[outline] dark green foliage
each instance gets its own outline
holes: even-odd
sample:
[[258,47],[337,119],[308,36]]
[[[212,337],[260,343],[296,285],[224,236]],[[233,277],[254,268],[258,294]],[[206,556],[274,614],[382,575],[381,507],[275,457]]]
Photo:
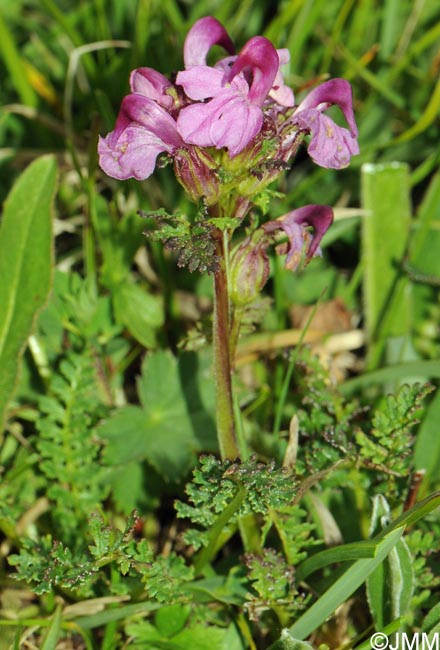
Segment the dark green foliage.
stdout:
[[[59,541],[53,541],[50,535],[42,538],[38,541],[26,540],[19,554],[10,556],[9,563],[16,568],[15,578],[33,584],[37,594],[49,592],[58,587],[72,592],[77,591],[84,597],[93,593],[92,586],[99,578],[105,579],[105,567],[111,564],[124,576],[128,575],[141,579],[150,598],[159,602],[169,603],[188,598],[183,589],[186,582],[190,581],[194,575],[192,569],[186,566],[184,560],[173,553],[167,556],[155,556],[145,541],[137,542],[133,541],[133,530],[137,521],[135,512],[127,519],[124,530],[106,524],[100,516],[92,517],[84,534],[87,539],[81,538],[82,549],[74,552]],[[85,541],[89,542],[88,547],[84,546]]]
[[194,222],[190,223],[186,217],[177,214],[169,215],[163,210],[152,213],[142,213],[143,217],[154,217],[157,221],[157,229],[144,232],[150,240],[162,242],[167,249],[172,251],[177,257],[177,266],[182,267],[188,267],[190,272],[198,271],[212,274],[217,270],[220,260],[216,252],[216,243],[212,235],[213,227],[205,214],[199,215]]
[[84,537],[79,538],[76,545],[80,550],[74,551],[59,541],[53,541],[49,535],[37,541],[27,540],[18,555],[13,555],[8,559],[17,570],[16,578],[31,583],[35,583],[37,593],[50,592],[57,586],[72,591],[79,590],[83,596],[92,594],[91,586],[97,579],[102,568],[114,561],[122,574],[126,575],[133,562],[133,550],[132,533],[137,518],[132,513],[122,531],[114,527],[106,525],[101,517],[96,515],[91,518],[88,528],[82,533],[90,544],[86,546]]
[[161,350],[146,356],[142,364],[141,375],[136,379],[140,405],[127,405],[119,408],[100,425],[97,433],[105,441],[104,460],[107,465],[118,470],[145,461],[155,468],[166,482],[183,480],[193,465],[197,450],[214,450],[216,446],[213,418],[213,405],[214,397],[209,356],[203,353],[182,353],[176,359],[170,351]]
[[426,532],[419,530],[413,530],[407,535],[406,540],[408,546],[413,556],[413,566],[415,578],[415,592],[413,598],[413,605],[414,609],[418,608],[422,603],[425,608],[427,603],[432,606],[436,604],[436,598],[439,585],[440,587],[439,562],[439,533],[440,525],[438,521],[428,523],[430,529]]
[[[257,462],[255,457],[243,462],[224,461],[223,463],[212,456],[202,456],[200,462],[200,467],[194,470],[194,480],[186,486],[186,491],[190,503],[176,502],[177,517],[190,519],[192,523],[206,529],[212,527],[218,518],[234,503],[236,504],[225,523],[229,526],[235,522],[238,517],[252,513],[265,514],[271,509],[276,510],[290,503],[295,493],[295,482],[287,470],[276,468],[274,461],[267,465]],[[208,534],[197,529],[189,528],[185,533],[185,541],[197,548],[208,544]]]
[[251,620],[258,620],[265,610],[281,608],[291,611],[301,608],[302,604],[296,587],[293,567],[287,563],[282,555],[273,549],[265,548],[261,556],[246,554],[244,560],[248,570],[248,575],[254,594],[250,594],[245,606],[249,613]]
[[301,477],[304,472],[318,472],[337,465],[341,460],[375,472],[378,492],[386,489],[391,495],[396,488],[396,479],[408,477],[413,464],[412,450],[414,442],[413,428],[417,426],[424,402],[433,389],[432,385],[403,385],[396,394],[386,396],[373,411],[360,405],[356,399],[347,400],[332,382],[329,373],[317,358],[304,349],[297,363],[296,379],[300,388],[299,395],[303,395],[298,410],[300,441],[296,470]]
[[321,543],[312,533],[317,529],[314,524],[307,521],[307,512],[296,505],[287,505],[280,508],[275,512],[271,511],[268,519],[275,527],[280,538],[285,555],[290,565],[295,566],[307,557],[309,548]]
[[421,386],[417,384],[402,386],[396,395],[388,395],[373,415],[371,425],[367,432],[357,429],[355,439],[358,446],[360,459],[365,466],[374,468],[381,473],[383,482],[379,489],[386,489],[388,494],[392,495],[396,487],[396,479],[408,476],[413,463],[412,449],[414,442],[413,428],[418,424],[423,402],[433,389],[431,385]]
[[166,556],[154,556],[143,541],[137,545],[136,553],[133,557],[136,562],[136,570],[141,574],[143,584],[148,595],[153,599],[161,603],[165,603],[170,604],[176,602],[189,600],[188,592],[185,591],[185,584],[192,580],[194,576],[193,568],[186,565],[184,559],[173,552]]
[[48,394],[40,398],[39,404],[41,416],[36,425],[39,435],[35,443],[41,457],[39,468],[45,477],[47,484],[47,495],[51,502],[51,515],[54,521],[56,534],[69,544],[78,539],[78,533],[84,526],[92,510],[97,508],[109,491],[103,485],[103,469],[99,461],[100,443],[93,428],[105,411],[96,398],[97,387],[92,357],[86,352],[81,355],[72,353],[60,362],[59,369],[52,377]]
[[16,568],[17,573],[13,576],[18,580],[22,580],[32,585],[35,593],[40,594],[50,592],[56,587],[60,587],[74,591],[81,587],[83,595],[87,596],[91,594],[91,584],[96,578],[99,568],[97,564],[84,554],[80,553],[74,553],[60,542],[53,541],[49,534],[38,541],[34,541],[30,539],[24,540],[20,553],[9,557],[9,563]]
[[343,456],[347,456],[352,450],[351,432],[355,422],[362,414],[362,410],[355,400],[347,402],[331,379],[330,375],[318,358],[306,348],[301,353],[296,364],[295,378],[298,388],[298,394],[301,398],[297,414],[299,419],[299,429],[301,437],[298,462],[296,470],[300,474],[318,471],[330,466]]

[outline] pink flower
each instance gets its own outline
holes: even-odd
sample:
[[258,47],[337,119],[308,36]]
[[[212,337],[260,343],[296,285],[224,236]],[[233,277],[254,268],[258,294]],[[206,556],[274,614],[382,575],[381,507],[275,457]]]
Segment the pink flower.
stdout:
[[[285,265],[287,269],[296,270],[300,262],[305,249],[305,261],[308,262],[312,257],[321,255],[319,245],[323,236],[333,222],[333,210],[327,206],[311,204],[292,211],[275,220],[265,223],[262,227],[266,233],[272,233],[278,230],[283,230],[288,238],[288,243],[277,248],[279,254],[287,254]],[[313,227],[313,236],[306,229],[307,226]]]
[[[353,111],[351,86],[346,80],[337,78],[325,82],[310,92],[306,98],[302,101],[292,116],[291,122],[299,128],[311,134],[311,138],[308,148],[308,152],[314,161],[322,167],[338,169],[345,167],[349,164],[351,156],[360,153],[357,141],[358,132]],[[339,106],[347,122],[349,129],[339,126],[329,117],[322,112],[333,105]]]
[[172,153],[184,144],[176,128],[176,122],[163,107],[151,99],[138,93],[132,93],[123,99],[120,111],[116,122],[115,129],[104,138],[99,137],[98,148],[100,166],[109,176],[122,180],[133,177],[139,180],[145,179],[153,173],[157,156],[163,152]]
[[[146,178],[153,172],[158,154],[165,152],[175,156],[176,169],[182,170],[187,183],[193,171],[198,178],[190,196],[197,196],[209,186],[209,197],[217,197],[218,185],[215,168],[218,163],[210,154],[194,151],[194,147],[226,148],[231,158],[243,151],[261,132],[263,138],[278,138],[279,146],[268,162],[285,162],[294,154],[305,133],[311,135],[308,150],[316,164],[337,169],[347,165],[352,155],[358,153],[356,124],[354,118],[350,85],[341,78],[328,81],[312,91],[294,111],[293,91],[284,82],[280,67],[290,60],[286,49],[276,50],[266,38],[258,35],[247,42],[237,57],[234,53],[234,46],[225,28],[214,18],[208,16],[197,21],[190,30],[184,44],[185,69],[177,74],[175,85],[159,72],[143,66],[130,74],[131,95],[124,97],[114,131],[99,139],[98,150],[102,169],[109,175],[119,179],[134,177],[139,180]],[[323,112],[332,105],[340,106],[348,125],[348,129],[337,125]],[[212,45],[221,45],[229,55],[211,67],[207,65],[207,56]],[[261,149],[260,138],[254,143]],[[206,169],[199,170],[206,162]],[[251,157],[255,154],[248,150]]]
[[[177,122],[179,132],[185,142],[202,146],[227,147],[231,157],[239,154],[259,132],[263,123],[263,112],[262,107],[271,89],[279,68],[279,57],[273,45],[265,37],[257,36],[247,42],[229,70],[225,72],[221,70],[201,65],[195,66],[178,74],[175,82],[183,87],[187,96],[196,101],[209,100],[205,103],[193,104],[181,110]],[[249,83],[242,71],[252,72],[252,79]]]

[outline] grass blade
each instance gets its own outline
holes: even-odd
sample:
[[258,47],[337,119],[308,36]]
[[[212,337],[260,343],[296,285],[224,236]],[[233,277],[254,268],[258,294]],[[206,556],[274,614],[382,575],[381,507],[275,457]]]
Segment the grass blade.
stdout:
[[367,336],[370,344],[369,355],[369,369],[376,368],[381,359],[388,338],[405,336],[409,333],[411,308],[408,295],[409,282],[407,278],[402,276],[399,267],[405,254],[409,235],[410,221],[409,181],[407,165],[398,163],[388,164],[365,164],[362,169],[362,183],[363,207],[369,214],[363,221],[362,253],[364,261],[364,288]]
[[29,81],[28,75],[26,74],[26,70],[10,31],[0,12],[0,53],[3,57],[16,91],[19,96],[22,103],[33,108],[37,105],[37,96]]
[[41,647],[41,650],[55,650],[57,643],[59,639],[61,630],[62,614],[61,606],[58,606],[53,616],[52,621],[49,627],[45,636],[44,641]]
[[403,533],[404,526],[391,531],[379,544],[375,557],[370,559],[361,559],[354,563],[289,629],[290,634],[294,637],[301,640],[308,636],[332,614],[338,606],[345,602],[381,563],[395,546]]

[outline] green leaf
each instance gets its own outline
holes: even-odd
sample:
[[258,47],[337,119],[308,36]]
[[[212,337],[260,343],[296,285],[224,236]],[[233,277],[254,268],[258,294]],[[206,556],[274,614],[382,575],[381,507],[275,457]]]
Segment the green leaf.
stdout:
[[345,382],[339,387],[341,391],[344,395],[349,395],[363,387],[372,384],[386,384],[390,382],[414,381],[414,378],[426,377],[431,378],[440,378],[440,365],[437,359],[435,360],[424,360],[393,365],[366,373]]
[[[367,579],[367,595],[370,608],[377,631],[381,631],[385,626],[408,612],[414,587],[414,573],[411,554],[405,540],[400,538],[383,563],[376,568]],[[377,495],[374,500],[372,528],[380,522],[383,528],[387,526],[390,513],[389,507],[383,495]]]
[[428,408],[418,431],[415,447],[415,465],[416,469],[426,471],[425,481],[427,485],[431,481],[437,481],[440,470],[440,437],[438,434],[438,424],[440,420],[440,392],[437,392]]
[[157,610],[161,607],[161,603],[149,602],[140,602],[109,609],[87,616],[85,616],[74,619],[74,622],[83,629],[93,629],[107,624],[113,621],[119,621],[137,614],[146,614]]
[[402,261],[406,250],[410,224],[409,178],[407,165],[398,163],[388,164],[364,164],[362,171],[363,208],[369,212],[363,221],[362,254],[364,262],[364,292],[367,336],[370,344],[369,360],[371,368],[377,366],[382,355],[386,338],[404,336],[409,333],[411,309],[408,291],[409,283],[407,278],[401,276],[398,267]]
[[150,294],[139,285],[130,283],[121,283],[115,287],[113,297],[116,320],[125,326],[137,341],[148,348],[156,346],[156,331],[163,323],[164,318],[162,298]]
[[282,629],[280,639],[271,646],[269,650],[313,650],[313,646],[306,642],[297,639],[292,636],[287,629]]
[[294,624],[289,630],[292,636],[299,639],[304,639],[316,629],[344,602],[348,599],[386,557],[395,546],[403,532],[404,526],[394,530],[378,544],[375,558],[359,560],[352,565]]
[[191,650],[223,650],[224,644],[225,630],[219,627],[205,625],[200,623],[192,626],[183,630],[172,639],[175,644],[176,642],[176,648],[191,648]]
[[422,627],[422,631],[429,633],[436,629],[440,633],[440,602],[434,606],[426,616],[423,622]]
[[0,429],[4,418],[6,406],[13,393],[18,373],[18,359],[20,359],[36,315],[46,302],[51,284],[52,256],[52,203],[55,191],[57,172],[56,162],[54,156],[47,156],[39,159],[28,167],[15,184],[5,203],[0,236],[0,385]]
[[433,177],[425,194],[417,212],[416,228],[411,239],[410,250],[410,260],[413,265],[424,273],[440,275],[440,269],[439,258],[437,252],[440,241],[439,222],[440,224],[440,172],[437,172]]
[[296,576],[298,582],[303,580],[316,571],[330,564],[346,561],[350,561],[374,557],[377,547],[377,542],[370,540],[355,542],[330,548],[319,552],[311,556],[299,565],[296,571]]
[[62,610],[61,606],[58,606],[53,616],[52,621],[48,629],[41,647],[41,650],[55,650],[57,643],[59,639],[61,630],[62,614]]
[[325,621],[327,617],[355,591],[381,563],[398,542],[406,526],[410,526],[440,505],[440,491],[431,495],[405,512],[379,533],[374,538],[377,543],[375,558],[358,560],[335,582],[289,630],[292,635],[301,639],[307,636],[315,629]]
[[193,353],[185,353],[177,359],[168,351],[159,351],[146,357],[143,364],[141,376],[138,380],[138,391],[142,407],[127,406],[120,409],[99,428],[99,435],[108,441],[105,451],[105,457],[108,464],[117,465],[135,461],[147,460],[155,467],[165,480],[178,481],[189,471],[194,461],[194,455],[201,450],[216,450],[216,439],[213,415],[214,411],[214,392],[209,357]]
[[156,613],[155,620],[155,625],[162,636],[169,638],[174,636],[180,632],[184,627],[190,614],[190,607],[186,605],[176,604],[167,607],[163,607]]
[[147,621],[134,621],[126,625],[126,633],[137,641],[148,645],[152,650],[156,650],[158,647],[155,642],[160,643],[162,639],[162,636],[155,626],[151,623]]

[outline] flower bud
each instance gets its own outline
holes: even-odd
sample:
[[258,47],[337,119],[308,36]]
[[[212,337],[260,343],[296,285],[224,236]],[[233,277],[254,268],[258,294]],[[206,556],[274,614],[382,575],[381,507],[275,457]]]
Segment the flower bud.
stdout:
[[233,303],[237,306],[244,306],[254,301],[268,280],[270,270],[268,257],[266,252],[267,246],[266,236],[263,230],[259,229],[249,236],[232,251],[230,266],[230,296]]

